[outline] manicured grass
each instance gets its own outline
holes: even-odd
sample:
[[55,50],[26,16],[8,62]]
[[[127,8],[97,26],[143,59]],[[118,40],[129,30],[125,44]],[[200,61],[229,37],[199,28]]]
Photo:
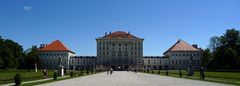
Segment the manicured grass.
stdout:
[[[3,84],[12,83],[14,82],[13,79],[16,73],[19,73],[20,74],[22,78],[22,82],[27,81],[41,79],[45,78],[43,76],[42,70],[38,70],[38,72],[34,72],[32,69],[29,73],[27,70],[11,70],[13,71],[9,70],[0,70],[0,85]],[[48,70],[48,77],[52,77],[53,75],[53,70]]]
[[[74,73],[73,77],[69,77],[59,78],[55,80],[52,80],[54,79],[44,81],[29,83],[23,84],[20,86],[30,86],[42,84],[53,82],[59,81],[63,80],[70,79],[83,76],[95,74],[96,73],[91,73],[90,71],[88,75],[86,72],[87,71],[74,71]],[[81,72],[83,72],[83,75],[81,75]],[[69,71],[68,73],[70,73]],[[99,72],[98,71],[98,73],[99,73]]]
[[[240,72],[214,72],[208,71],[206,72],[205,73],[205,80],[203,81],[207,81],[220,83],[229,84],[236,85],[240,86]],[[195,71],[193,76],[187,76],[187,72],[184,70],[182,70],[182,78],[192,79],[199,80],[200,80],[200,73],[199,71]],[[177,70],[169,70],[169,72],[168,76],[177,77],[179,77],[179,71]],[[161,70],[160,73],[160,75],[162,75],[166,76],[166,72],[165,70]],[[154,70],[153,72],[155,72],[152,74],[158,74],[158,70]],[[149,71],[149,73],[152,73],[152,71]]]

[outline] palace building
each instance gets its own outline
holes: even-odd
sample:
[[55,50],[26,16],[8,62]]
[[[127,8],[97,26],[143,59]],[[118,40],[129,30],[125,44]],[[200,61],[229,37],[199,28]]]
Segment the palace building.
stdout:
[[63,60],[63,64],[64,68],[70,69],[69,68],[69,61],[71,56],[75,56],[75,53],[66,47],[61,41],[57,40],[53,41],[52,43],[48,44],[41,44],[39,50],[39,58],[41,62],[43,65],[44,66],[46,67],[55,69],[58,68],[58,59],[61,57]]
[[57,40],[49,44],[41,44],[39,51],[39,57],[41,61],[46,67],[54,69],[58,68],[58,60],[60,57],[63,58],[64,68],[71,70],[90,70],[95,69],[104,70],[108,68],[112,68],[115,70],[122,70],[135,69],[139,70],[148,69],[152,70],[152,69],[156,70],[169,69],[185,69],[191,66],[191,67],[195,68],[199,68],[202,56],[202,50],[195,45],[197,44],[191,45],[184,41],[180,39],[172,46],[165,52],[164,51],[163,56],[143,56],[143,43],[144,39],[139,37],[135,36],[129,32],[120,31],[105,33],[103,37],[96,38],[97,50],[97,56],[76,56],[74,52],[67,48],[61,41]]
[[97,45],[97,65],[102,68],[106,67],[110,67],[116,70],[125,70],[131,68],[139,68],[144,65],[143,64],[143,42],[144,39],[142,38],[137,37],[131,34],[130,33],[130,32],[117,31],[112,33],[110,32],[109,34],[105,33],[106,34],[102,37],[96,39]]

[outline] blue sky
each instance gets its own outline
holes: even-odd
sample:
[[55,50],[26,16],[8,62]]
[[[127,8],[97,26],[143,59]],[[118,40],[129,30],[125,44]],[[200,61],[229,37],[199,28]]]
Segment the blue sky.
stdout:
[[[209,38],[216,35],[218,36],[223,34],[226,29],[235,28],[239,30],[240,28],[240,0],[0,0],[0,35],[4,38],[15,40],[22,45],[24,49],[30,48],[33,45],[39,45],[43,43],[49,43],[58,39],[64,42],[64,44],[78,55],[96,55],[96,43],[95,38],[103,36],[105,32],[122,30],[123,31],[129,31],[133,34],[144,39],[144,56],[159,56],[176,42],[179,38],[184,40],[191,44],[197,44],[203,48],[208,48]],[[33,8],[30,11],[24,10],[24,6],[30,6]]]

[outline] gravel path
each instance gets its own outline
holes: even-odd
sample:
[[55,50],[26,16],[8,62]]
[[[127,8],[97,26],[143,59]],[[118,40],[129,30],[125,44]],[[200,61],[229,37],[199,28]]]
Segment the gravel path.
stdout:
[[106,72],[93,75],[85,76],[71,79],[60,81],[55,82],[51,83],[43,84],[40,86],[228,86],[224,84],[223,84],[208,82],[204,81],[194,80],[179,78],[169,77],[156,75],[141,73],[137,73],[122,71],[113,71],[115,72],[111,75],[107,75]]

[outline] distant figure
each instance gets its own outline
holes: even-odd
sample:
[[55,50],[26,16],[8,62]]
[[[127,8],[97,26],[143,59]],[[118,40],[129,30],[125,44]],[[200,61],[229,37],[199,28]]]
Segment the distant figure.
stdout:
[[182,77],[182,73],[180,68],[179,71],[179,77]]
[[107,75],[109,75],[109,68],[107,68]]
[[45,69],[43,71],[44,78],[47,78],[48,72],[47,67],[45,67]]
[[204,69],[204,67],[201,67],[200,70],[200,79],[203,80],[204,80],[205,76]]
[[111,67],[110,72],[110,76],[113,72],[113,69]]

